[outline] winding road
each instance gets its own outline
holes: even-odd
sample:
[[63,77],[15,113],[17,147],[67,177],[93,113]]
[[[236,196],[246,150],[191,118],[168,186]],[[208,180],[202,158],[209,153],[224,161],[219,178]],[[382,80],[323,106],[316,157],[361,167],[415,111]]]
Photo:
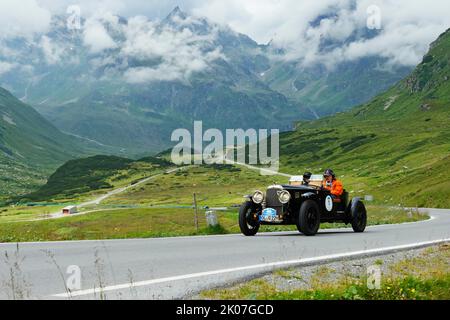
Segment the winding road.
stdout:
[[[374,255],[432,245],[450,240],[450,210],[426,209],[432,218],[422,222],[368,227],[365,233],[357,234],[348,229],[332,229],[322,230],[316,237],[307,237],[295,232],[265,233],[249,238],[239,235],[128,240],[56,242],[8,244],[0,244],[0,253],[3,258],[0,264],[0,299],[9,299],[22,296],[39,299],[99,299],[106,296],[107,299],[172,299],[181,298],[208,288],[228,284],[276,269],[296,266],[316,264],[329,261],[369,255]],[[76,275],[80,271],[82,289],[68,293],[65,285],[67,279],[77,279],[69,276]],[[14,274],[14,283],[10,278]]]

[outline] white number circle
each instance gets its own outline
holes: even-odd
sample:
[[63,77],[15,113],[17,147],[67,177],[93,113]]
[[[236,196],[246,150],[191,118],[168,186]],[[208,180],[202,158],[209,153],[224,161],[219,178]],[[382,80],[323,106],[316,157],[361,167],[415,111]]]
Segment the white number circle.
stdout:
[[325,206],[327,211],[330,212],[333,210],[333,200],[331,196],[327,196],[325,200]]

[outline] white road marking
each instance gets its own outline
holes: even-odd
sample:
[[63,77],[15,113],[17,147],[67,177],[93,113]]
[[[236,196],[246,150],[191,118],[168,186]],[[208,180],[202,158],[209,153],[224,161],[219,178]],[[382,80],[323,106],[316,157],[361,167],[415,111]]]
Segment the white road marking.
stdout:
[[317,263],[346,258],[384,253],[388,252],[405,250],[440,244],[450,242],[450,238],[446,239],[415,243],[411,244],[371,249],[344,253],[334,254],[316,257],[293,260],[268,263],[247,266],[209,271],[182,275],[137,282],[131,284],[129,283],[110,286],[102,288],[95,288],[77,291],[69,293],[54,294],[52,297],[59,298],[64,298],[77,297],[96,294],[100,293],[125,289],[130,289],[164,283],[218,275],[222,274],[262,269],[280,268],[311,263]]

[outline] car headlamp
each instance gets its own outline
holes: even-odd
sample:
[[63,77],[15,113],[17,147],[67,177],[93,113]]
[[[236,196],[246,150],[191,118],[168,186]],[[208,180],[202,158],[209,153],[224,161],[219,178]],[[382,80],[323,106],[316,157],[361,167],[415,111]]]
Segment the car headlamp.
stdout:
[[278,194],[279,201],[283,204],[287,204],[290,201],[291,197],[290,193],[288,191],[284,190],[282,192],[281,190]]
[[264,193],[260,191],[256,191],[253,195],[252,199],[255,204],[261,204],[264,200]]

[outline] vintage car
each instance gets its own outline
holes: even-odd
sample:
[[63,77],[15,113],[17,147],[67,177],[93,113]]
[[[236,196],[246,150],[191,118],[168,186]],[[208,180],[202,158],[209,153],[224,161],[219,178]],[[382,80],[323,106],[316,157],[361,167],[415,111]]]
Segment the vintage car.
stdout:
[[256,235],[261,225],[296,225],[299,231],[308,236],[313,236],[317,234],[321,223],[334,222],[341,222],[346,224],[350,224],[355,232],[364,232],[367,221],[367,215],[364,203],[358,198],[353,198],[350,202],[348,199],[348,194],[345,190],[343,195],[339,198],[335,198],[327,191],[322,189],[320,177],[316,176],[315,181],[313,176],[312,182],[308,185],[302,185],[300,177],[293,177],[290,181],[290,185],[273,185],[268,187],[266,192],[257,191],[252,195],[246,196],[247,200],[241,206],[239,214],[239,224],[242,233],[247,236],[252,236]]

